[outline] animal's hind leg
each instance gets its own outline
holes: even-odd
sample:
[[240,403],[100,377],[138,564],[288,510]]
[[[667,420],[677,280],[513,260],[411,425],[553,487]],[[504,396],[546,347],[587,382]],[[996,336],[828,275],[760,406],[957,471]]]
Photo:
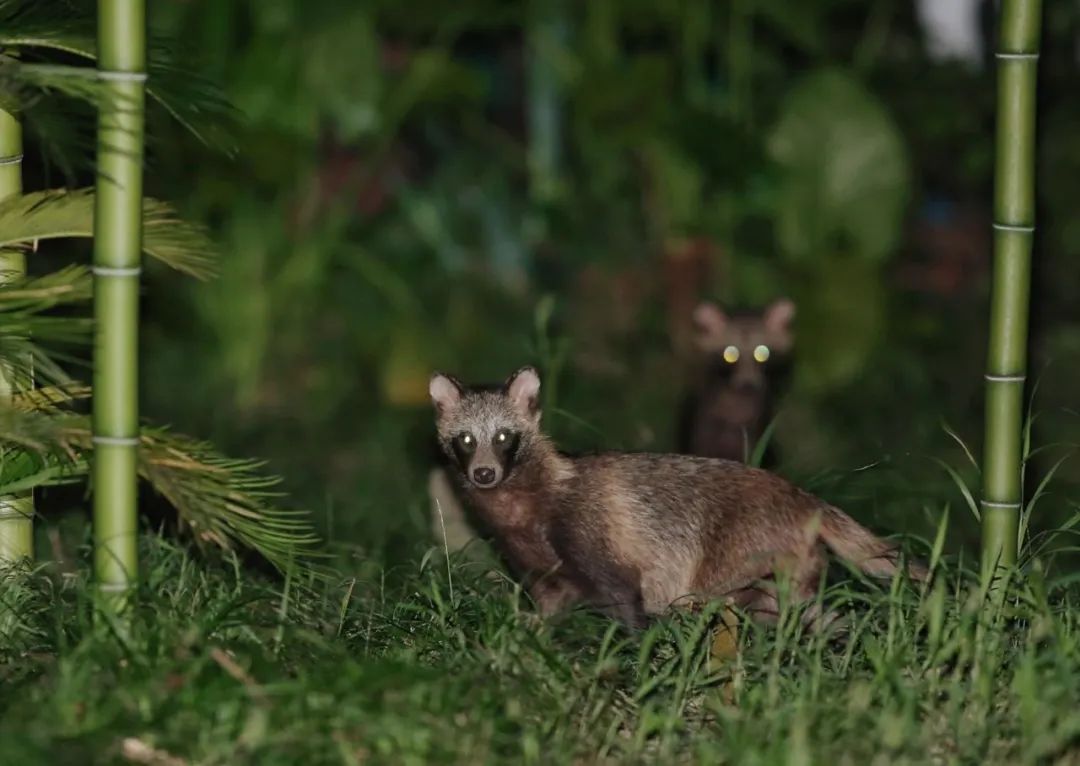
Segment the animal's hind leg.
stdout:
[[790,600],[794,606],[800,607],[805,606],[800,618],[804,626],[814,633],[823,631],[835,622],[838,616],[833,612],[824,610],[820,601],[817,597],[822,578],[827,566],[827,562],[822,548],[816,539],[808,538],[801,549],[777,562],[777,576],[784,579],[788,586]]
[[815,545],[810,553],[801,560],[792,578],[793,596],[798,603],[807,605],[801,617],[803,625],[812,633],[819,634],[840,626],[837,621],[842,617],[837,611],[823,608],[823,604],[818,598],[818,590],[827,565],[827,561],[820,547]]
[[762,580],[728,594],[732,601],[732,605],[747,613],[750,618],[758,622],[769,624],[774,624],[778,621],[780,609],[776,583],[768,580]]
[[[808,544],[793,553],[777,556],[772,563],[772,576],[759,579],[753,583],[730,594],[733,599],[734,605],[744,610],[751,617],[760,622],[775,624],[780,616],[781,591],[786,590],[787,600],[795,606],[800,606],[814,597],[826,559],[817,545]],[[814,618],[815,613],[803,617],[804,622]],[[820,610],[815,603],[807,612]]]

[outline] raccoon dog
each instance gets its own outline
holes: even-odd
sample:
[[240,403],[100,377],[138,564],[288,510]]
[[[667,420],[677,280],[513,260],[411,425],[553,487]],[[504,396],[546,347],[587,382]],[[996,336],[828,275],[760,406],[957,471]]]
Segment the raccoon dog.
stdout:
[[[533,367],[523,367],[498,386],[467,387],[451,376],[435,373],[430,380],[430,394],[435,408],[438,442],[449,458],[466,497],[544,616],[580,603],[598,608],[636,628],[678,602],[730,598],[734,604],[765,620],[778,614],[776,576],[789,577],[795,597],[806,601],[816,592],[826,561],[822,545],[871,576],[891,577],[898,569],[897,551],[842,512],[775,475],[728,460],[676,455],[612,453],[573,457],[560,453],[540,429],[540,378]],[[925,568],[909,565],[909,576],[924,580]],[[803,619],[819,617],[810,608]]]
[[[794,339],[791,328],[796,306],[788,299],[778,299],[763,309],[737,312],[723,310],[714,303],[701,303],[693,313],[698,369],[694,388],[684,401],[680,415],[678,438],[679,451],[689,454],[745,461],[773,417],[775,398],[789,377]],[[762,462],[768,467],[776,462],[775,451],[770,443]]]

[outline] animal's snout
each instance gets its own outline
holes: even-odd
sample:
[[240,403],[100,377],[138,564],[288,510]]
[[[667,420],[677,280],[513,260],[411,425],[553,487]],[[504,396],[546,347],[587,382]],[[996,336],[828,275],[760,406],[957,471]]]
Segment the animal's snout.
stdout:
[[497,477],[495,469],[487,466],[476,467],[472,472],[472,479],[477,485],[484,486],[489,486],[495,483]]
[[752,394],[760,391],[763,387],[763,381],[757,379],[752,378],[748,379],[737,380],[734,385],[735,390],[743,394]]

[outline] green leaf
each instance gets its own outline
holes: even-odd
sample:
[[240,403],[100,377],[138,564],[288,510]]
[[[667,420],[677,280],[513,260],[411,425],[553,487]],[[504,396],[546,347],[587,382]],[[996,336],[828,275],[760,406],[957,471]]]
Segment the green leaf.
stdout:
[[183,523],[191,529],[199,543],[208,543],[227,549],[239,544],[256,550],[282,572],[299,559],[315,556],[313,548],[318,541],[306,511],[279,509],[272,502],[282,495],[273,489],[280,482],[279,478],[260,474],[262,463],[256,460],[226,458],[205,442],[157,428],[143,430],[140,448],[139,472],[177,511]]
[[[26,246],[38,240],[71,237],[93,237],[94,193],[89,189],[75,191],[51,190],[30,193],[0,202],[0,247]],[[143,248],[146,253],[174,269],[202,280],[213,274],[213,246],[203,227],[183,221],[168,203],[152,199],[144,199]]]
[[839,250],[873,262],[885,260],[896,245],[909,193],[909,163],[899,130],[879,100],[852,77],[837,70],[821,70],[805,78],[787,97],[780,117],[766,144],[771,158],[778,164],[781,175],[775,219],[782,252],[790,261],[806,261],[826,252]]
[[64,356],[53,351],[47,352],[43,346],[68,345],[82,345],[89,341],[92,324],[89,318],[79,316],[41,315],[59,305],[89,301],[91,294],[91,280],[88,268],[72,266],[40,277],[26,278],[0,285],[0,363],[9,380],[28,382],[34,378],[43,383],[63,383],[69,380],[68,374],[56,363]]
[[[189,68],[175,63],[187,59],[178,40],[159,35],[152,35],[147,50],[147,95],[161,106],[201,142],[231,153],[235,148],[235,139],[229,133],[239,114],[218,86]],[[96,23],[94,15],[84,11],[88,6],[69,6],[61,17],[49,5],[26,0],[0,3],[0,49],[30,48],[57,51],[96,62]],[[72,67],[51,67],[50,88],[61,90],[76,88],[78,92],[68,94],[93,100],[95,91],[89,83],[96,83],[95,70]],[[35,77],[49,75],[39,67]]]
[[24,450],[8,450],[0,459],[0,495],[10,495],[31,490],[38,487],[59,485],[77,481],[87,474],[89,464],[85,459],[71,460],[65,456],[60,456],[36,453]]
[[960,476],[958,472],[945,462],[935,457],[929,458],[936,463],[947,473],[961,493],[968,507],[976,521],[981,521],[981,509],[972,492]]
[[[382,72],[379,60],[379,44],[370,7],[360,4],[351,10],[339,13],[335,23],[323,25],[308,43],[305,55],[307,62],[302,71],[305,79],[305,88],[317,93],[336,124],[336,133],[346,142],[373,134],[380,128],[380,97]],[[351,56],[341,56],[341,50],[352,50]]]
[[[143,428],[139,449],[139,474],[174,507],[183,526],[192,531],[197,544],[230,549],[240,545],[256,551],[282,572],[299,562],[318,575],[315,563],[317,538],[306,511],[279,508],[274,502],[282,496],[275,489],[281,479],[260,473],[261,461],[229,458],[220,454],[210,444],[160,428]],[[86,396],[87,389],[53,390],[43,397],[40,392],[16,399],[17,406],[0,408],[0,447],[13,456],[11,468],[0,464],[0,485],[28,489],[46,482],[66,481],[85,471],[85,463],[92,450],[92,436],[89,416],[67,412],[59,406],[62,401]],[[33,459],[20,456],[32,452]]]

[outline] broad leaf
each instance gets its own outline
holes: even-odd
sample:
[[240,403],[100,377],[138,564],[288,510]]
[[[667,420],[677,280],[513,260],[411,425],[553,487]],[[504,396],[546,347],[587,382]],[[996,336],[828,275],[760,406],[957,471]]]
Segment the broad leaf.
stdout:
[[836,250],[872,261],[884,260],[896,245],[909,192],[909,163],[898,129],[878,99],[848,74],[826,69],[809,76],[789,94],[778,123],[768,140],[768,152],[781,169],[780,194],[775,215],[781,249],[788,260],[806,260]]

